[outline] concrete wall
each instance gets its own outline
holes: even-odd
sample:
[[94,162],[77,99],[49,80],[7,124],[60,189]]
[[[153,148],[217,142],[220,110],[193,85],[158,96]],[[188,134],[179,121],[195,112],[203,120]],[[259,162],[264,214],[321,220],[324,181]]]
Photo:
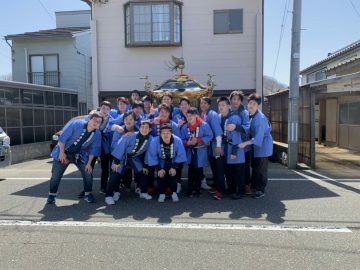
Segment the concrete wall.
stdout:
[[46,156],[50,156],[50,141],[46,141],[46,142],[27,144],[11,146],[12,156],[12,164],[14,164],[22,162],[27,160]]
[[80,27],[90,27],[91,14],[91,10],[83,10],[81,11],[65,11],[55,12],[56,18],[56,28]]
[[[138,78],[148,75],[152,84],[158,84],[175,74],[167,69],[166,63],[170,61],[171,55],[184,57],[186,67],[184,72],[191,75],[200,82],[206,83],[207,79],[206,73],[216,74],[216,89],[226,90],[235,89],[257,89],[261,94],[262,82],[262,62],[263,58],[262,51],[262,1],[244,0],[224,0],[220,1],[214,0],[184,0],[182,12],[182,32],[183,42],[181,47],[151,47],[125,48],[124,25],[124,15],[123,4],[128,0],[120,0],[116,1],[110,1],[106,4],[99,4],[93,5],[92,37],[94,92],[101,91],[127,91],[135,88],[143,89],[144,81]],[[229,34],[213,35],[213,11],[222,9],[243,9],[243,34]]]

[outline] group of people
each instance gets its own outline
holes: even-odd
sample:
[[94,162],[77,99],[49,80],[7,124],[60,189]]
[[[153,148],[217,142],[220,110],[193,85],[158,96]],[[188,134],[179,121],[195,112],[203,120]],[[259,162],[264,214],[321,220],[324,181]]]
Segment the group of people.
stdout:
[[[259,108],[261,97],[255,93],[248,96],[247,109],[243,106],[244,96],[241,91],[233,91],[229,97],[218,97],[217,102],[218,113],[211,109],[212,100],[206,96],[200,99],[199,108],[193,107],[187,97],[180,98],[179,107],[174,106],[171,93],[165,93],[161,98],[159,106],[155,109],[150,96],[146,96],[141,99],[139,91],[135,90],[131,93],[130,101],[122,96],[117,99],[117,108],[113,109],[110,101],[103,101],[98,109],[91,112],[85,117],[70,120],[63,129],[56,146],[51,154],[54,159],[47,203],[52,205],[55,201],[60,181],[68,165],[72,162],[82,174],[84,190],[78,195],[90,203],[96,202],[92,194],[93,178],[93,170],[96,160],[100,158],[101,168],[101,183],[100,192],[105,194],[105,204],[114,205],[120,198],[122,191],[131,187],[134,182],[135,191],[141,199],[150,200],[156,195],[158,202],[164,202],[167,196],[174,202],[179,202],[179,195],[182,191],[182,172],[186,163],[188,171],[187,184],[185,194],[189,197],[199,197],[202,189],[212,194],[214,199],[220,200],[226,195],[235,200],[240,199],[246,195],[259,198],[264,196],[267,183],[268,157],[272,155],[273,142],[271,134],[271,125]],[[212,185],[208,186],[203,169],[210,166],[212,173]]]

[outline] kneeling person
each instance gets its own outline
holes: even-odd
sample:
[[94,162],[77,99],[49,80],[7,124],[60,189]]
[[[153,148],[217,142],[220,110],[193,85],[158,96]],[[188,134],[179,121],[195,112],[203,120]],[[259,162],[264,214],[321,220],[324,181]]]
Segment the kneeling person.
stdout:
[[134,171],[135,176],[141,189],[140,197],[149,200],[153,198],[146,192],[147,186],[147,170],[144,166],[144,159],[152,138],[149,134],[150,132],[150,123],[146,121],[142,121],[140,127],[140,131],[127,136],[123,136],[116,144],[114,150],[112,151],[113,161],[111,168],[112,170],[106,192],[105,202],[110,205],[115,203],[120,197],[120,192],[114,192],[119,185],[121,177],[124,173],[127,167],[130,166]]
[[152,147],[149,148],[147,155],[147,162],[149,166],[157,166],[157,170],[159,195],[158,202],[165,202],[165,192],[166,186],[170,186],[172,193],[171,197],[174,202],[180,201],[176,193],[177,183],[176,170],[180,164],[187,161],[185,150],[182,142],[180,138],[172,134],[172,128],[170,124],[165,124],[160,127],[160,136],[153,139],[152,143]]

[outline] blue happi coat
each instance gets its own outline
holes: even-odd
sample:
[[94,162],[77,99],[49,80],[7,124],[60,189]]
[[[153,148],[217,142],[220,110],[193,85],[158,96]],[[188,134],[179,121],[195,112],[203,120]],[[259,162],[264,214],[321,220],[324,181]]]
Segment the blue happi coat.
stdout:
[[[238,110],[234,110],[231,112],[237,115],[241,118],[241,125],[237,125],[236,128],[236,130],[240,132],[242,137],[242,140],[243,142],[248,140],[249,139],[250,127],[250,123],[249,112],[245,109],[243,105],[242,104]],[[251,146],[248,146],[244,149],[246,153],[247,152],[251,149]]]
[[[199,168],[206,167],[208,164],[208,145],[211,141],[213,137],[213,134],[209,125],[199,117],[200,121],[197,126],[199,126],[195,130],[195,132],[191,132],[189,128],[189,123],[183,125],[181,129],[181,138],[184,144],[186,150],[187,158],[187,164],[192,164],[194,167]],[[190,138],[190,137],[194,137],[198,139],[198,144],[194,146],[187,146],[186,143]]]
[[[244,149],[238,148],[238,144],[242,143],[241,134],[237,131],[225,131],[225,126],[229,124],[241,125],[241,118],[234,114],[229,114],[223,122],[223,126],[221,126],[222,121],[221,121],[223,117],[218,113],[218,122],[220,125],[223,132],[222,138],[222,144],[221,146],[224,153],[225,159],[226,164],[236,164],[245,163]],[[213,141],[212,146],[213,155],[215,156],[215,152],[216,142]],[[232,160],[230,158],[231,154],[236,155],[236,159]]]
[[152,138],[153,137],[149,136],[148,140],[144,143],[137,153],[134,153],[136,144],[140,133],[136,132],[127,137],[123,136],[115,145],[114,149],[111,154],[120,161],[120,167],[118,173],[122,173],[126,167],[126,165],[130,165],[136,173],[142,171],[144,162],[145,154],[151,142]]
[[[84,120],[78,119],[80,120],[74,120],[68,123],[64,128],[62,133],[59,137],[58,141],[64,143],[65,147],[65,151],[78,139],[86,127],[88,122]],[[99,156],[101,151],[101,133],[97,128],[93,133],[85,142],[81,147],[80,154],[79,152],[80,157],[84,162],[88,161],[90,155],[95,156]],[[57,144],[51,154],[51,156],[56,160],[58,160],[60,151],[60,149]]]
[[147,153],[146,163],[150,166],[157,166],[161,169],[168,169],[171,167],[175,168],[181,163],[183,163],[187,161],[186,153],[181,139],[178,137],[172,134],[173,138],[173,151],[172,153],[173,157],[170,162],[172,164],[167,164],[166,160],[164,159],[163,158],[160,143],[160,138],[159,136],[152,139],[151,145],[148,150]]
[[[213,141],[217,142],[216,141],[216,137],[224,135],[220,125],[218,113],[217,114],[214,110],[210,110],[205,114],[201,114],[201,118],[209,125],[212,131],[213,135]],[[212,146],[208,147],[208,152],[210,156],[213,156]]]
[[[180,131],[177,124],[173,121],[171,120],[167,123],[170,124],[172,127],[172,133],[177,136],[180,137]],[[160,135],[160,124],[154,124],[151,131],[151,135],[154,137],[156,137]]]
[[103,130],[101,130],[102,139],[101,142],[101,154],[108,154],[111,152],[111,148],[113,133],[115,132],[111,131],[111,129],[112,124],[110,123],[115,119],[110,115],[107,123]]
[[270,124],[266,116],[259,110],[255,114],[250,120],[250,135],[253,146],[254,157],[267,157],[272,156],[273,152],[273,139],[271,135],[271,131],[272,129]]

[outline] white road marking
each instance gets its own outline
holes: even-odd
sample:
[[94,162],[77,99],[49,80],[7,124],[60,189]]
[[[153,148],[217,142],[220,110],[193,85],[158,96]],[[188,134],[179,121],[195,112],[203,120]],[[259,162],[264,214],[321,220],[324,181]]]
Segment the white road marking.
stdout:
[[190,229],[213,230],[249,230],[272,231],[287,231],[310,232],[348,233],[353,232],[346,227],[324,226],[291,225],[256,225],[234,224],[207,224],[185,223],[156,223],[134,222],[89,222],[67,221],[56,221],[52,222],[48,221],[39,221],[7,220],[0,220],[0,226],[36,226],[59,227],[100,227],[123,228],[143,228],[166,229]]

